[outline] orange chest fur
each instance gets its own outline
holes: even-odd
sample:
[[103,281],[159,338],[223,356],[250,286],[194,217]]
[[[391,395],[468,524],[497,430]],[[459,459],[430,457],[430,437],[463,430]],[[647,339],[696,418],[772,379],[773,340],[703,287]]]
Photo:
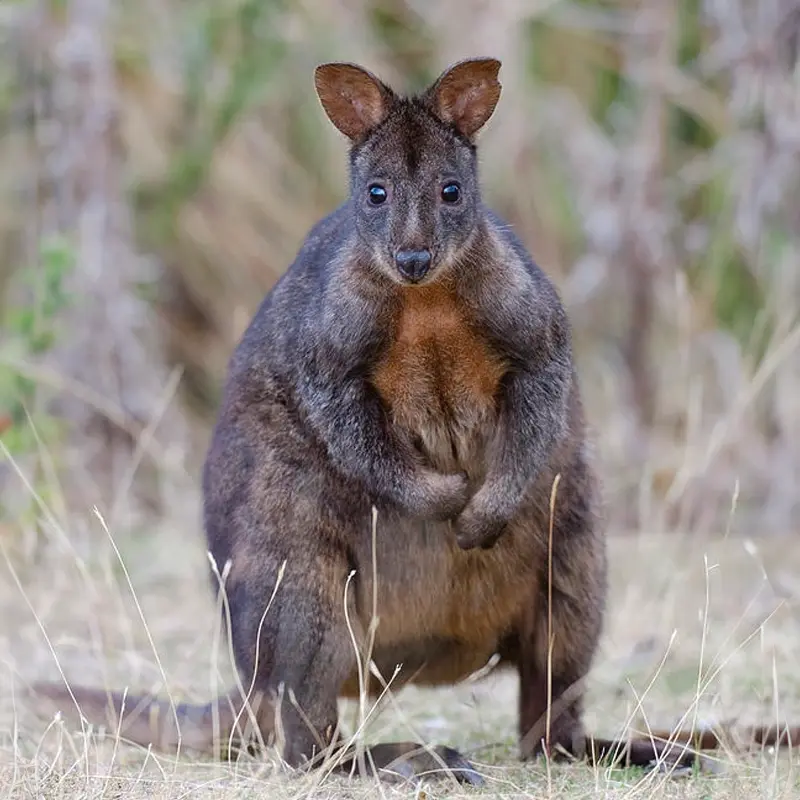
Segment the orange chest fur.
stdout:
[[472,327],[453,293],[443,286],[405,288],[393,324],[390,343],[373,374],[373,382],[396,424],[410,433],[422,451],[438,469],[448,471],[463,469],[473,473],[472,465],[494,424],[499,384],[505,370],[502,361]]

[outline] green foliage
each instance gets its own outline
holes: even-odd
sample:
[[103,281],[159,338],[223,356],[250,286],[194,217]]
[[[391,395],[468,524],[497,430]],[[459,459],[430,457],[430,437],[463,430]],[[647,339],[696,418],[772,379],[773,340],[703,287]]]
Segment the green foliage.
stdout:
[[[694,185],[684,182],[678,188],[684,195],[679,204],[680,228],[696,226],[707,230],[708,248],[683,264],[695,293],[713,313],[717,326],[733,334],[743,349],[751,349],[758,359],[763,354],[771,321],[766,309],[770,270],[753,270],[751,254],[746,254],[737,238],[735,224],[735,192],[725,165],[707,171],[705,178]],[[627,120],[643,99],[640,89],[627,71],[624,37],[597,29],[562,26],[556,10],[528,20],[526,27],[529,46],[528,67],[533,85],[557,86],[571,91],[610,141],[627,137]],[[709,159],[725,144],[730,131],[720,130],[712,112],[704,119],[701,107],[679,106],[679,98],[665,97],[666,129],[664,176],[672,176],[699,156]],[[724,75],[710,80],[698,70],[698,61],[714,36],[704,25],[701,0],[679,0],[675,7],[673,57],[677,68],[708,91],[709,96],[723,97],[728,90]],[[787,225],[775,222],[765,227],[762,257],[769,263],[776,263],[781,245],[791,238]],[[561,212],[557,234],[561,242],[579,242],[579,217]],[[588,12],[622,11],[617,4],[598,0],[580,0],[574,7]],[[760,134],[763,127],[763,112],[757,106],[743,125]],[[558,176],[547,186],[557,199]],[[565,190],[565,208],[572,202],[569,190]],[[563,61],[563,52],[572,53],[568,62]]]
[[28,351],[33,355],[45,352],[52,346],[55,335],[55,320],[59,312],[65,307],[67,300],[63,290],[63,280],[74,264],[74,255],[68,243],[57,238],[44,243],[41,252],[40,270],[30,268],[19,273],[18,279],[36,299],[33,304],[11,308],[6,315],[5,327],[10,334],[19,338],[26,343]]
[[[705,47],[704,34],[700,21],[700,0],[681,0],[678,5],[678,28],[680,35],[677,45],[677,62],[684,69],[689,72]],[[672,134],[676,140],[687,146],[693,146],[703,149],[709,149],[716,143],[713,132],[703,119],[680,108],[672,108]]]
[[[241,0],[228,4],[208,0],[193,6],[187,13],[195,17],[190,25],[184,52],[184,75],[185,97],[180,128],[167,175],[155,185],[142,187],[138,192],[136,205],[143,234],[151,246],[168,244],[173,235],[177,217],[183,205],[194,196],[206,180],[215,152],[244,112],[253,105],[269,77],[284,55],[285,45],[276,22],[285,0]],[[212,88],[221,82],[221,88]]]
[[[8,308],[3,319],[3,337],[0,343],[0,417],[4,422],[0,429],[0,437],[5,448],[16,461],[36,454],[41,440],[52,446],[63,434],[61,423],[46,411],[41,401],[39,384],[20,372],[17,365],[34,360],[49,351],[56,341],[58,317],[69,301],[64,291],[64,280],[74,264],[74,253],[69,243],[58,237],[42,242],[39,264],[18,271],[15,276],[22,294],[30,298],[30,302]],[[44,487],[37,486],[40,495],[44,493]]]
[[410,7],[408,3],[395,0],[378,0],[367,7],[367,18],[372,32],[405,77],[407,81],[407,90],[412,92],[421,90],[430,84],[436,77],[436,71],[432,61],[436,50],[436,44],[429,30],[425,27],[424,22]]

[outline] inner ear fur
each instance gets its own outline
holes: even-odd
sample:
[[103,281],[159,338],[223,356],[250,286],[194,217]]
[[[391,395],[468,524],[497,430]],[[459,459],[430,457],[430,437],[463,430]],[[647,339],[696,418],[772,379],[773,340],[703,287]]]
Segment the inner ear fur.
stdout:
[[501,85],[497,77],[502,63],[494,58],[477,58],[461,61],[446,69],[426,93],[426,97],[434,113],[444,122],[453,125],[463,136],[471,137],[481,129],[491,116],[499,100],[501,92]]
[[316,91],[325,112],[334,126],[352,141],[358,141],[387,117],[394,96],[391,90],[374,75],[365,69],[353,63],[336,62],[318,65],[314,77]]

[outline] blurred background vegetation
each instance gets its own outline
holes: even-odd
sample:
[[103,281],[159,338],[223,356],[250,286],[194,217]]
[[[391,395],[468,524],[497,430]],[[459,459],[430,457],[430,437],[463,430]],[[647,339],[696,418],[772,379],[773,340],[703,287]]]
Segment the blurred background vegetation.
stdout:
[[577,354],[606,490],[609,520],[614,531],[671,529],[786,534],[798,530],[800,496],[800,3],[795,0],[438,0],[116,0],[5,1],[0,15],[0,530],[24,529],[23,544],[32,548],[50,513],[88,519],[92,504],[125,531],[180,504],[192,504],[199,521],[198,474],[228,359],[258,302],[290,262],[309,227],[344,198],[346,187],[345,142],[325,119],[312,89],[314,65],[333,59],[361,62],[400,90],[419,90],[454,59],[487,54],[502,58],[502,100],[480,143],[486,199],[507,218],[558,285],[573,319]]

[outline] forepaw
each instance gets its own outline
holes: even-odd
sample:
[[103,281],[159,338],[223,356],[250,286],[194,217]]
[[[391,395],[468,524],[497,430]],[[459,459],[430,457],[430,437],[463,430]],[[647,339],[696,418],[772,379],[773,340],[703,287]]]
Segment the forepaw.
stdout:
[[477,548],[488,549],[493,547],[505,531],[507,524],[506,520],[485,512],[478,506],[470,503],[458,517],[455,522],[456,540],[461,549],[468,550]]

